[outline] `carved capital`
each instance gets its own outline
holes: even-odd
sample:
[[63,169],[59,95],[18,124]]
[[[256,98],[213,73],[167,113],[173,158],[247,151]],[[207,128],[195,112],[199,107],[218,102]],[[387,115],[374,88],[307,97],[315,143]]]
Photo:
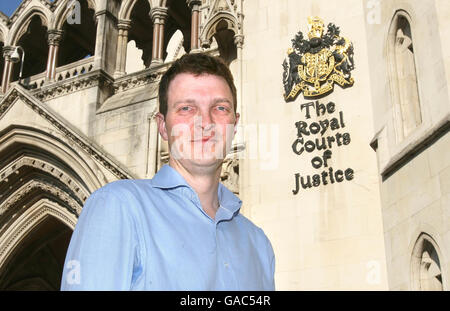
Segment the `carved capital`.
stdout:
[[238,48],[242,48],[244,41],[244,36],[242,35],[235,35],[234,38],[234,42]]
[[4,46],[2,50],[3,56],[5,59],[9,60],[10,57],[15,49],[15,47],[13,46]]
[[152,8],[150,12],[150,16],[154,24],[157,23],[164,24],[165,21],[168,15],[168,8],[162,7],[154,7],[156,8]]
[[199,10],[202,3],[202,1],[200,0],[186,0],[186,2],[189,8],[194,11],[195,10]]
[[49,30],[47,33],[48,37],[48,41],[49,45],[59,45],[63,37],[64,31],[62,30]]
[[118,25],[118,29],[121,30],[129,30],[131,27],[131,20],[119,20]]

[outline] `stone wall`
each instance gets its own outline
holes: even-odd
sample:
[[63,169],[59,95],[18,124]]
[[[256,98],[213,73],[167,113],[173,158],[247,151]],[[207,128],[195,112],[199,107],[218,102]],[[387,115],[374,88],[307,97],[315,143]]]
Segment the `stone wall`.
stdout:
[[[369,145],[374,134],[372,110],[371,83],[369,79],[369,57],[366,43],[368,39],[363,26],[366,22],[364,9],[360,1],[346,1],[344,5],[337,1],[250,1],[244,2],[245,17],[244,21],[245,47],[243,53],[243,94],[242,113],[245,126],[254,126],[256,133],[246,132],[246,158],[241,161],[241,194],[244,204],[244,212],[263,228],[272,242],[276,256],[276,287],[281,290],[334,290],[363,289],[372,290],[387,289],[384,243],[376,155]],[[336,84],[332,93],[317,100],[321,108],[332,102],[335,108],[326,111],[322,109],[317,117],[315,99],[305,99],[301,93],[294,101],[286,103],[283,98],[283,62],[296,34],[301,30],[306,38],[308,16],[318,16],[324,20],[325,26],[332,22],[340,27],[341,35],[353,42],[355,67],[352,73],[356,83],[345,90]],[[293,152],[293,143],[298,137],[296,122],[316,123],[342,117],[341,128],[334,130],[328,129],[321,135],[304,135],[304,141],[348,133],[349,142],[328,148],[332,153],[327,167],[314,168],[311,161],[316,157],[323,157],[324,150],[305,151],[299,155]],[[296,173],[305,178],[329,170],[330,166],[334,171],[353,169],[354,177],[339,183],[328,180],[326,186],[321,180],[320,185],[302,188],[294,195]],[[306,104],[311,111],[308,119]]]
[[[414,271],[419,269],[423,280],[429,277],[430,268],[434,263],[441,274],[441,287],[448,289],[449,228],[449,213],[450,209],[448,184],[449,180],[450,139],[448,134],[450,109],[448,84],[449,70],[448,40],[443,36],[449,28],[448,21],[449,7],[441,1],[382,1],[379,23],[366,24],[370,65],[371,90],[374,115],[375,135],[373,141],[376,150],[380,176],[382,209],[386,250],[386,257],[390,289],[399,290],[424,289],[425,285],[416,276]],[[396,82],[396,59],[390,51],[395,43],[389,36],[394,33],[396,17],[400,14],[410,22],[412,44],[416,71],[416,83],[418,90],[421,121],[407,136],[398,135],[406,116],[399,113],[397,95],[399,86]],[[417,242],[423,234],[431,239],[439,259],[426,259],[423,252],[416,253]]]

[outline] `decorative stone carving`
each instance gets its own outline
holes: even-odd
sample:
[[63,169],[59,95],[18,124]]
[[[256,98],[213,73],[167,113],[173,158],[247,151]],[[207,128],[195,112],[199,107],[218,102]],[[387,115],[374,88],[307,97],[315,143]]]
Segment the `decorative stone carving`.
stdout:
[[226,158],[222,165],[222,167],[221,182],[231,191],[236,194],[240,193],[239,192],[239,159],[235,158]]
[[48,34],[48,41],[49,45],[59,45],[63,37],[63,33],[65,33],[61,30],[49,30],[47,34]]
[[[16,89],[14,89],[11,93],[8,98],[3,101],[0,106],[0,119],[13,102],[19,98],[31,108],[44,118],[63,134],[66,138],[74,143],[79,148],[87,153],[91,157],[103,165],[107,169],[113,173],[118,179],[130,179],[132,176],[104,156],[98,149],[93,147],[93,143],[87,139],[82,137],[57,120],[51,113],[42,108]],[[80,80],[71,82],[74,83],[79,82]],[[98,82],[99,79],[92,79],[94,80]]]
[[5,260],[17,246],[20,242],[22,237],[30,232],[31,229],[45,217],[49,215],[53,216],[61,221],[71,228],[75,228],[75,219],[68,213],[63,210],[60,210],[56,204],[47,199],[43,199],[43,200],[24,213],[26,215],[21,215],[16,226],[0,237],[0,270],[5,262]]
[[189,8],[191,8],[191,10],[202,4],[202,1],[200,0],[186,0],[186,2]]
[[87,198],[90,194],[79,183],[54,165],[48,162],[39,159],[26,156],[21,156],[0,171],[0,182],[7,180],[9,176],[17,172],[20,168],[28,166],[29,167],[33,167],[46,172],[62,182],[75,194],[80,202],[84,203]]
[[2,50],[3,56],[4,58],[9,60],[10,55],[11,56],[15,49],[15,47],[11,46],[4,46]]
[[21,200],[29,193],[37,188],[56,197],[66,204],[70,209],[68,210],[72,213],[76,213],[75,216],[78,216],[81,212],[82,207],[79,202],[78,202],[64,191],[52,184],[41,180],[30,180],[11,195],[0,205],[0,216],[2,215]]
[[156,72],[152,69],[153,70],[148,70],[143,74],[127,76],[127,79],[123,79],[116,81],[113,85],[114,90],[114,94],[115,94],[134,88],[138,87],[157,82],[161,77],[163,72]]
[[42,101],[46,101],[55,98],[79,91],[84,89],[98,86],[104,83],[111,84],[113,83],[106,78],[98,71],[93,73],[90,75],[86,75],[82,78],[75,79],[67,81],[63,81],[59,83],[52,84],[47,87],[35,90],[34,94],[38,99]]
[[243,30],[242,28],[244,15],[240,6],[236,1],[230,2],[231,7],[226,0],[212,0],[207,2],[201,7],[203,19],[200,26],[200,40],[202,48],[209,48],[211,43],[212,37],[217,33],[216,27],[221,21],[225,21],[227,29],[232,30],[236,36],[239,36],[239,43],[243,43]]

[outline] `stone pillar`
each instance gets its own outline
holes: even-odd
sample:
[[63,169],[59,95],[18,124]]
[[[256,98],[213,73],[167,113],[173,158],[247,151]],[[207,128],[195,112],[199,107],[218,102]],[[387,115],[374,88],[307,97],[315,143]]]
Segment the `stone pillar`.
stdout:
[[238,64],[237,77],[235,77],[236,85],[238,89],[237,92],[237,97],[238,105],[242,104],[241,103],[241,94],[242,86],[241,88],[242,80],[242,51],[243,47],[244,37],[243,35],[235,35],[234,38],[234,42],[236,46],[237,52],[237,62]]
[[[113,76],[116,69],[117,53],[117,46],[118,42],[116,39],[118,36],[117,19],[112,12],[115,11],[114,5],[117,1],[107,1],[103,2],[99,2],[106,7],[95,12],[95,15],[97,26],[94,63],[94,69],[101,69],[112,76]],[[113,6],[110,9],[109,6]]]
[[[243,97],[242,93],[243,87],[243,60],[242,53],[243,49],[244,37],[242,34],[234,35],[234,42],[236,46],[237,50],[237,68],[235,76],[235,83],[237,95],[237,110],[240,114],[240,124],[247,124],[247,118],[246,105],[242,105]],[[245,135],[242,129],[243,127],[240,127],[241,129],[237,131],[233,142],[233,146],[238,152],[236,156],[239,159],[234,159],[236,160],[238,167],[240,163],[242,163],[240,159],[245,157]],[[238,193],[242,193],[243,189],[240,189],[241,185],[243,185],[240,179],[245,178],[244,175],[237,175],[237,186],[235,183],[235,189]]]
[[158,144],[159,135],[158,130],[156,119],[155,117],[158,111],[153,111],[155,112],[150,113],[147,118],[148,122],[148,142],[147,155],[146,157],[147,161],[147,165],[145,178],[152,178],[155,174],[157,170]]
[[152,57],[151,66],[163,63],[164,33],[164,27],[165,21],[168,15],[168,9],[163,7],[156,7],[151,9],[150,13],[153,23],[153,36]]
[[14,50],[14,47],[10,46],[5,46],[3,47],[4,67],[2,75],[2,80],[1,93],[5,94],[7,91],[9,87],[10,82],[12,73],[13,64],[10,58],[10,57]]
[[199,18],[200,16],[200,12],[201,0],[186,0],[188,5],[192,12],[191,15],[191,41],[190,52],[195,52],[199,51],[199,32],[200,22]]
[[131,27],[131,20],[121,20],[118,24],[119,33],[118,35],[117,48],[116,63],[116,67],[114,75],[116,77],[122,76],[122,75],[126,74],[126,62],[127,50],[128,36],[128,32]]
[[62,39],[63,31],[61,30],[49,30],[48,33],[48,40],[49,48],[47,65],[46,74],[46,80],[49,81],[53,81],[55,80],[56,72],[56,68],[58,60],[58,57],[59,45]]

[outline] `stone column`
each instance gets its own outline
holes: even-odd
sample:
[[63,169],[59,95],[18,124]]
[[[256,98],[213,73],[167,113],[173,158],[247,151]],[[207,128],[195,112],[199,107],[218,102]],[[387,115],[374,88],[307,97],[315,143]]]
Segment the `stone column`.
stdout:
[[243,47],[244,37],[243,35],[235,35],[234,38],[234,42],[236,46],[237,50],[237,70],[235,74],[235,82],[237,90],[237,105],[238,111],[241,111],[242,105],[242,51]]
[[[240,124],[247,124],[247,117],[246,106],[242,104],[243,98],[242,92],[243,88],[243,62],[242,53],[244,40],[244,36],[242,34],[234,35],[234,42],[236,46],[237,50],[237,69],[235,75],[235,83],[237,95],[237,110],[240,114]],[[238,150],[236,156],[238,159],[235,159],[237,167],[242,163],[240,159],[245,157],[245,136],[244,131],[238,130],[234,139],[233,146],[234,149]],[[238,179],[234,185],[235,186],[234,190],[241,194],[244,190],[239,188],[244,184],[239,180],[246,177],[243,175],[233,176]]]
[[159,136],[157,124],[156,117],[155,117],[158,111],[154,111],[148,115],[147,119],[148,123],[148,138],[147,157],[146,155],[147,162],[146,173],[145,178],[152,178],[157,171],[158,143]]
[[190,52],[198,52],[199,50],[199,30],[200,22],[199,18],[200,16],[200,12],[201,0],[186,0],[188,5],[192,12],[191,15],[191,41]]
[[116,69],[117,53],[117,46],[118,42],[116,39],[118,36],[117,19],[113,13],[115,10],[114,5],[117,1],[107,1],[103,2],[100,2],[105,9],[100,8],[95,14],[97,26],[95,50],[94,65],[94,69],[101,69],[113,77]]
[[14,50],[14,47],[10,46],[4,46],[3,49],[4,65],[2,80],[1,93],[5,94],[8,90],[11,78],[13,64],[10,58],[10,57]]
[[56,68],[58,60],[58,57],[59,45],[62,39],[63,34],[63,30],[49,30],[48,33],[48,40],[49,48],[47,65],[46,74],[46,80],[49,81],[53,81],[55,80],[56,72]]
[[156,7],[151,9],[150,13],[153,23],[153,35],[152,58],[151,65],[157,65],[163,63],[164,33],[164,27],[165,21],[168,15],[168,9],[163,7]]
[[118,33],[117,50],[116,63],[116,67],[114,75],[116,77],[122,76],[122,75],[126,74],[126,62],[127,50],[128,36],[128,32],[131,27],[131,20],[122,20],[118,22],[119,35]]

